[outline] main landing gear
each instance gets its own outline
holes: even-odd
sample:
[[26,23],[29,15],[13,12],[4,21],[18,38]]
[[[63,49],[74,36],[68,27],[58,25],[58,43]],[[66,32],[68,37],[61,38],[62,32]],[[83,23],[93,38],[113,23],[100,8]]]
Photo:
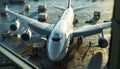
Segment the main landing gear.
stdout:
[[77,42],[77,48],[78,50],[83,41],[83,37],[79,36]]

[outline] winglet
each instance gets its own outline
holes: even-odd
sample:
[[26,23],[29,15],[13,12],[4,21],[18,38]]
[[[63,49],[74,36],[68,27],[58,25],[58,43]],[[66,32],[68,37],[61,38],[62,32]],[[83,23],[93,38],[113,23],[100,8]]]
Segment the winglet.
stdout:
[[8,6],[6,4],[5,11],[8,10]]

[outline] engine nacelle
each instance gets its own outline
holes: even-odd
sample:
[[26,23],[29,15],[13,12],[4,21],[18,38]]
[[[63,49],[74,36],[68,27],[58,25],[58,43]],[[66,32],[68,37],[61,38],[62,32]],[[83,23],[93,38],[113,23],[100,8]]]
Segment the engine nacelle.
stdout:
[[16,31],[20,28],[20,24],[19,20],[16,20],[15,23],[11,24],[10,27],[11,32],[12,31]]
[[106,48],[108,46],[108,42],[106,38],[104,37],[100,37],[98,41],[99,46],[102,48]]
[[26,30],[22,33],[24,34],[21,34],[21,39],[25,41],[26,41],[30,40],[32,36],[32,31],[31,33],[30,29]]

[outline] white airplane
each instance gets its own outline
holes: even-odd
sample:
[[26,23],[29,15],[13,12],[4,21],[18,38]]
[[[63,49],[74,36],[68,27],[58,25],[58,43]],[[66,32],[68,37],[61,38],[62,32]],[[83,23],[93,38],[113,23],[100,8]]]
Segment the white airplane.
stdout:
[[[13,15],[25,21],[29,24],[30,28],[37,32],[37,33],[42,34],[49,36],[47,43],[48,56],[50,59],[51,60],[55,62],[62,60],[66,55],[68,51],[70,42],[74,37],[80,36],[85,37],[96,34],[101,33],[103,29],[105,29],[111,27],[111,22],[107,23],[103,23],[94,25],[88,25],[81,27],[77,29],[74,29],[73,27],[74,15],[74,11],[77,11],[83,8],[73,9],[71,6],[71,0],[68,0],[68,7],[66,9],[60,8],[60,9],[64,10],[64,12],[61,17],[57,24],[54,27],[47,23],[42,23],[38,21],[31,18],[27,17],[23,15],[21,15],[10,10],[6,7],[5,11],[8,13]],[[30,31],[26,32],[28,33],[24,33],[21,35],[21,38],[25,40],[29,40],[31,38],[31,34],[29,34]],[[100,42],[103,42],[107,40],[105,39],[101,39],[102,41]]]

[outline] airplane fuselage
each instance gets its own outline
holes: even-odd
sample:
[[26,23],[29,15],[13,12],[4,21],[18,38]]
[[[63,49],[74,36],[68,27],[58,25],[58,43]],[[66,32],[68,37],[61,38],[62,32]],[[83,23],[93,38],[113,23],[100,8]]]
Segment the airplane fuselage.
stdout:
[[49,58],[53,61],[59,61],[64,58],[67,53],[69,45],[71,33],[73,30],[73,24],[74,16],[74,12],[72,8],[73,7],[68,7],[70,8],[66,9],[58,22],[55,26],[52,32],[51,33],[51,34],[48,41],[48,45],[47,50],[48,48],[48,54]]

